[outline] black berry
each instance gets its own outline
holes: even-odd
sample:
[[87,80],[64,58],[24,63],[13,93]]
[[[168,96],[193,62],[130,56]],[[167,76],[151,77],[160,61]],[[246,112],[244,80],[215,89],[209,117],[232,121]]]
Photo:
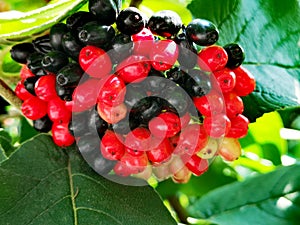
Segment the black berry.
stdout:
[[116,20],[117,16],[117,14],[119,11],[120,5],[118,0],[89,0],[89,2],[88,7],[90,12],[95,15],[99,23],[103,24],[104,25],[109,25],[113,24]]
[[56,76],[56,83],[61,86],[68,87],[72,87],[76,86],[79,82],[83,74],[83,71],[80,66],[76,63],[70,63],[61,69]]
[[69,62],[68,56],[59,51],[51,51],[44,56],[42,60],[42,65],[45,70],[52,73],[57,73],[62,67],[66,66]]
[[20,43],[22,44],[17,44],[12,47],[10,51],[11,57],[13,60],[19,63],[26,64],[27,62],[27,60],[30,54],[31,54],[36,51],[35,50],[32,43]]
[[231,44],[228,44],[223,47],[227,53],[228,57],[228,60],[226,65],[227,67],[232,69],[236,68],[242,64],[245,58],[245,54],[243,49],[239,44],[233,43],[229,43]]
[[49,39],[50,37],[50,43],[53,49],[61,51],[64,51],[64,49],[62,45],[62,41],[64,34],[65,34],[69,31],[66,24],[62,23],[58,23],[58,24],[53,25],[50,30],[50,34]]
[[35,120],[33,120],[33,126],[37,131],[46,133],[50,131],[52,127],[53,122],[52,122],[48,116],[48,115],[45,116],[39,119]]
[[39,37],[32,41],[32,43],[34,47],[34,49],[38,52],[45,54],[53,50],[50,42],[50,38],[49,34],[46,34],[46,35]]

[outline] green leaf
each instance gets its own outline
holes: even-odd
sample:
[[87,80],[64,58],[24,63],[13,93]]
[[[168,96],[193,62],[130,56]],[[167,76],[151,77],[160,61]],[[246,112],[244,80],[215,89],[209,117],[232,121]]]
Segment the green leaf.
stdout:
[[300,216],[300,165],[299,164],[287,167],[283,167],[277,170],[267,174],[255,176],[252,177],[243,182],[237,182],[224,186],[209,193],[201,198],[188,208],[188,210],[191,216],[196,218],[205,219],[220,225],[254,225],[294,225],[299,224]]
[[46,5],[46,1],[44,0],[34,0],[36,1],[28,0],[9,0],[9,2],[6,1],[10,8],[10,10],[16,10],[20,11],[25,12],[41,7]]
[[67,16],[71,13],[77,10],[85,4],[88,0],[63,0],[40,8],[29,12],[24,13],[16,11],[11,11],[0,14],[0,43],[13,43],[22,40],[26,39],[35,34],[42,32],[51,27],[54,23],[58,22]]
[[220,36],[218,44],[223,45],[231,42],[235,42],[241,44],[245,51],[246,57],[244,65],[253,73],[257,81],[257,87],[254,93],[245,99],[245,103],[246,107],[245,114],[253,121],[264,113],[280,109],[284,107],[300,106],[299,92],[300,70],[300,52],[299,48],[300,18],[300,7],[299,0],[291,0],[287,1],[275,0],[264,1],[260,0],[216,0],[212,1],[200,0],[194,0],[188,6],[194,17],[209,19],[217,25],[220,31]]
[[15,147],[12,144],[12,139],[9,134],[5,131],[4,130],[0,130],[0,163],[1,163],[6,160],[7,160],[10,155],[15,151]]
[[105,179],[93,171],[82,158],[74,147],[63,149],[55,146],[50,136],[46,135],[39,135],[22,145],[10,158],[2,163],[0,167],[0,224],[44,224],[51,225],[62,224],[66,225],[77,224],[77,225],[84,224],[117,224],[128,225],[137,224],[141,225],[158,224],[162,224],[167,225],[176,223],[173,219],[161,200],[154,190],[149,186],[136,187],[117,184]]

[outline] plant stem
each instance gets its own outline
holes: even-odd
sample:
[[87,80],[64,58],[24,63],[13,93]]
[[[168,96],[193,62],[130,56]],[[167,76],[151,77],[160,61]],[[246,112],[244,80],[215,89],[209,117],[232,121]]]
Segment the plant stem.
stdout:
[[176,213],[180,222],[184,224],[189,224],[187,220],[188,216],[187,213],[180,203],[178,197],[173,195],[174,196],[171,196],[167,198],[169,202],[173,209]]
[[21,110],[22,101],[18,98],[12,89],[1,79],[0,80],[0,96],[4,98],[9,104],[13,106],[19,110]]
[[133,7],[139,8],[139,7],[143,0],[131,0],[130,5],[128,6]]

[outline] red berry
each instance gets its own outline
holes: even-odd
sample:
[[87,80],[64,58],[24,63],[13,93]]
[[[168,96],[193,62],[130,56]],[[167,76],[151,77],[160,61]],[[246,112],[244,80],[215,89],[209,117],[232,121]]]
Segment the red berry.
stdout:
[[123,143],[123,137],[120,135],[110,130],[107,130],[101,140],[101,144],[100,149],[102,154],[104,158],[111,160],[120,160],[123,156],[125,152],[125,149]]
[[231,120],[231,127],[229,131],[226,136],[226,137],[235,138],[241,138],[246,136],[247,135],[249,122],[248,118],[241,114],[229,120]]
[[53,123],[52,128],[52,137],[55,144],[61,147],[65,147],[69,146],[73,144],[75,140],[74,135],[73,137],[69,131],[68,124],[69,123]]
[[127,112],[127,108],[125,104],[124,103],[117,105],[111,106],[106,104],[102,102],[98,102],[97,106],[97,110],[99,115],[102,119],[108,123],[113,124],[114,124],[125,118]]
[[244,105],[242,99],[233,92],[231,92],[224,95],[224,99],[226,107],[226,113],[229,118],[233,118],[240,114],[244,111]]
[[174,41],[170,40],[161,40],[157,42],[156,42],[151,50],[149,58],[150,58],[153,68],[160,71],[164,71],[170,69],[175,63],[178,57],[179,51],[177,44]]
[[45,116],[47,113],[47,102],[44,101],[35,96],[32,96],[23,102],[21,109],[24,116],[32,120],[36,120],[41,118]]
[[175,149],[174,148],[174,153],[181,155],[185,155],[188,157],[196,153],[202,149],[204,147],[205,147],[208,141],[208,136],[203,126],[199,124],[190,124],[185,128],[181,131],[180,136]]
[[233,161],[239,158],[241,154],[241,146],[237,138],[229,138],[227,137],[223,139],[220,145],[218,153],[224,159],[228,161]]
[[28,65],[23,65],[20,72],[20,76],[21,80],[24,80],[28,78],[28,77],[32,77],[35,76],[29,69],[27,66]]
[[148,57],[136,55],[131,55],[126,59],[119,64],[116,68],[116,74],[126,83],[136,83],[141,81],[147,77],[149,72],[151,68]]
[[224,136],[228,133],[230,129],[231,123],[228,117],[224,114],[218,114],[216,115],[215,115],[207,117],[204,118],[203,125],[206,131],[209,136],[215,138],[219,138]]
[[194,97],[193,100],[194,103],[199,112],[204,116],[210,116],[221,113],[225,110],[224,107],[224,102],[222,94],[214,90],[211,90],[207,95],[200,97]]
[[93,46],[87,46],[83,48],[82,48],[79,55],[79,63],[82,69],[88,74],[92,77],[97,78],[101,78],[107,75],[111,72],[112,67],[112,63],[110,58],[106,52],[100,48]]
[[101,86],[99,91],[98,100],[99,101],[111,106],[116,105],[118,105],[124,102],[126,92],[126,88],[125,84],[121,78],[115,75],[109,75],[101,80]]
[[245,68],[241,66],[239,66],[239,67],[233,70],[236,76],[236,84],[234,90],[238,96],[245,96],[249,94],[254,91],[256,84],[254,76]]
[[194,155],[193,154],[186,164],[186,166],[194,175],[199,176],[201,175],[208,170],[209,165],[207,160],[201,158],[196,155]]
[[235,73],[231,70],[227,68],[225,68],[214,72],[213,74],[215,77],[217,81],[219,87],[223,93],[227,93],[233,90],[236,84],[236,77]]
[[151,140],[151,150],[146,152],[149,161],[154,164],[159,164],[165,162],[170,159],[172,152],[172,148],[169,139],[165,138],[163,139],[155,137],[154,136]]
[[49,117],[51,121],[59,123],[65,123],[70,121],[72,116],[71,110],[70,112],[65,105],[65,102],[59,98],[56,98],[51,100],[48,103],[48,108],[47,112]]
[[154,42],[154,36],[150,30],[146,28],[143,28],[140,32],[131,36],[134,44],[134,48],[133,51],[135,55],[138,55],[149,56],[149,54],[153,46]]
[[55,75],[49,74],[50,75],[41,76],[37,81],[34,88],[36,96],[40,98],[41,100],[48,101],[57,97],[58,97],[56,91],[56,79]]
[[124,176],[128,176],[132,174],[136,174],[144,171],[146,168],[148,164],[148,159],[146,153],[143,153],[143,154],[139,156],[135,156],[127,153],[126,152],[119,162],[115,165],[114,170],[114,171],[117,175]]
[[139,127],[134,129],[128,133],[125,139],[125,146],[130,149],[136,151],[148,151],[150,148],[151,134],[148,129],[141,127]]
[[191,117],[189,113],[190,112],[186,112],[181,118],[180,116],[181,125],[181,129],[182,129],[188,125],[191,119]]
[[181,123],[180,119],[175,113],[169,112],[164,112],[162,113],[150,120],[149,125],[149,129],[152,134],[157,137],[163,138],[167,137],[171,137],[175,135],[180,131],[181,127]]
[[211,45],[202,49],[198,54],[198,64],[201,69],[207,71],[216,71],[222,69],[226,66],[228,60],[228,56],[225,50],[220,46],[215,45]]
[[33,96],[32,94],[27,91],[22,80],[18,82],[15,88],[15,93],[19,99],[23,100],[23,101]]

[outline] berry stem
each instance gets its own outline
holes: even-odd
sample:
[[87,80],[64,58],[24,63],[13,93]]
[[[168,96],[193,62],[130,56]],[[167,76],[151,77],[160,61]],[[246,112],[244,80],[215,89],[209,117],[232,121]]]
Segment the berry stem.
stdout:
[[189,224],[187,220],[188,216],[186,211],[180,203],[178,197],[174,195],[172,195],[167,198],[171,206],[176,213],[180,222],[184,224]]
[[130,5],[128,6],[133,7],[139,8],[139,7],[143,0],[131,0]]
[[0,80],[0,96],[4,98],[9,104],[15,107],[19,110],[21,109],[22,101],[18,98],[13,90],[1,79]]

